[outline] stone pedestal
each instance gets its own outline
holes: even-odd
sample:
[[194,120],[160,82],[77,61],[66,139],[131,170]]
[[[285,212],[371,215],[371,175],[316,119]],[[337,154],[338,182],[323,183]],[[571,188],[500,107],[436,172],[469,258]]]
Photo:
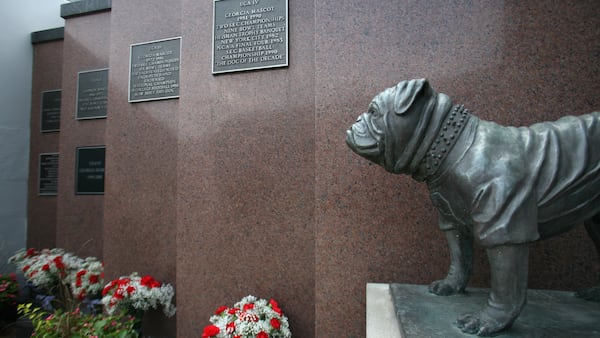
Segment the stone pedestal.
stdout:
[[[447,338],[472,336],[461,333],[454,324],[457,317],[464,313],[475,311],[485,304],[490,289],[468,288],[467,294],[446,297],[436,296],[428,292],[426,285],[393,284],[367,284],[367,338],[394,337],[413,338],[434,337]],[[528,303],[511,329],[497,337],[600,337],[600,303],[586,301],[574,297],[573,292],[541,290],[528,290]],[[384,328],[391,330],[393,324],[388,322],[390,316],[396,317],[400,333],[380,331]]]
[[400,328],[395,316],[394,305],[390,296],[390,288],[389,284],[375,283],[369,283],[366,290],[367,302],[366,324],[367,332],[366,338],[378,338],[382,337],[393,338],[402,338]]

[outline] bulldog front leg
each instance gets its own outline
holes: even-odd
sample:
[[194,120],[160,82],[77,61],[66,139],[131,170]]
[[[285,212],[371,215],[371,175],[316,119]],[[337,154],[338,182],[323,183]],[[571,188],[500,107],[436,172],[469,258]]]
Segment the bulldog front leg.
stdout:
[[[587,231],[594,243],[598,254],[600,257],[600,213],[588,220],[584,223]],[[600,302],[600,280],[599,283],[593,287],[582,290],[576,291],[576,296],[583,299]]]
[[461,316],[457,321],[457,325],[463,332],[483,336],[488,336],[510,327],[518,316],[526,302],[526,293],[528,270],[528,247],[524,245],[508,245],[494,247],[486,250],[490,264],[491,272],[491,289],[486,306],[478,312]]
[[450,230],[446,230],[445,233],[449,247],[451,261],[448,273],[444,279],[435,281],[429,285],[429,292],[437,295],[446,296],[464,292],[472,271],[473,241],[472,236],[466,234],[454,229]]

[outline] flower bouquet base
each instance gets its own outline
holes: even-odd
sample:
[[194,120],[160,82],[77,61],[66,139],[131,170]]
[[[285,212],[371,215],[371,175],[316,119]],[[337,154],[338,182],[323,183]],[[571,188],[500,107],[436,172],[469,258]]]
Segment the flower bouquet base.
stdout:
[[18,338],[28,338],[32,336],[34,329],[33,325],[31,320],[27,318],[20,318],[16,321],[15,326],[15,337]]

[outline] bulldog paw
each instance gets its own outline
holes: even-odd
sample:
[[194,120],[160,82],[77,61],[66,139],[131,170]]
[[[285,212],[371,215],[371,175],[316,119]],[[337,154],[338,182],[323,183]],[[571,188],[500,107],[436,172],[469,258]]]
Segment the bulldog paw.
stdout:
[[490,316],[485,310],[480,312],[465,314],[458,318],[456,324],[459,329],[464,333],[473,334],[480,336],[492,336],[501,331],[510,327],[515,319],[510,316],[500,316],[500,318],[494,316]]
[[446,278],[444,279],[432,282],[429,286],[429,292],[441,296],[447,296],[465,292],[464,291],[465,286],[454,280]]

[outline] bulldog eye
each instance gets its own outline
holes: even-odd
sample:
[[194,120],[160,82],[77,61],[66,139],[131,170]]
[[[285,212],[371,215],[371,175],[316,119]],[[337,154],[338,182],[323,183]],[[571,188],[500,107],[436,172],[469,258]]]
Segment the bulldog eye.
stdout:
[[383,118],[380,116],[374,116],[371,120],[372,127],[375,132],[382,135],[385,128],[383,121]]

